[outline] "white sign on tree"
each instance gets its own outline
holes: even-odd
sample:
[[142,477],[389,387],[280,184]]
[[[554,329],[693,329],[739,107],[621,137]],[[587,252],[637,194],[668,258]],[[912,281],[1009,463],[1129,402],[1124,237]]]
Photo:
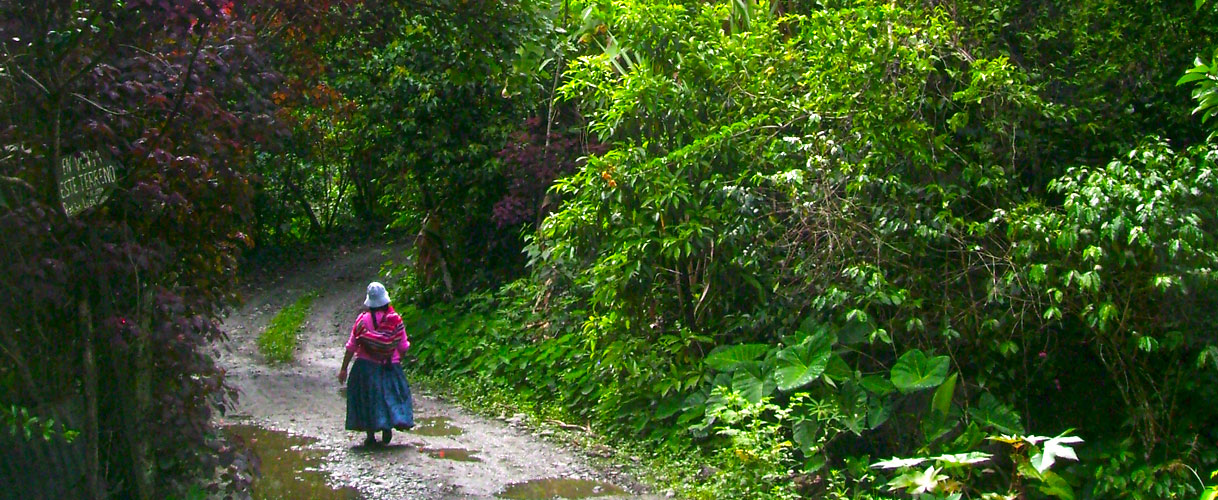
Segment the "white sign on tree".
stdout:
[[60,198],[67,216],[74,216],[104,201],[109,189],[116,183],[116,174],[114,164],[103,161],[97,152],[87,151],[64,157],[60,163],[58,173]]

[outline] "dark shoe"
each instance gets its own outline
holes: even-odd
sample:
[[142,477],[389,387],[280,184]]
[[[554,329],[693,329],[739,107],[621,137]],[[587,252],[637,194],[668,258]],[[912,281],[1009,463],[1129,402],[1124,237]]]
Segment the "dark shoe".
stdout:
[[375,439],[375,432],[367,432],[365,440],[363,442],[363,446],[368,447],[375,446],[377,443]]
[[392,432],[389,428],[382,431],[381,436],[382,440],[382,444],[388,444],[392,437]]

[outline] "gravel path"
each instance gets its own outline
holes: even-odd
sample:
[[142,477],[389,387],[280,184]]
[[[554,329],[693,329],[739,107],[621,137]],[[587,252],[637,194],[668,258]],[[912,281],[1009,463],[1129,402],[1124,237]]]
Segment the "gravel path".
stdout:
[[[332,485],[354,487],[368,499],[401,499],[495,498],[513,484],[542,479],[590,479],[622,486],[635,483],[613,466],[606,471],[594,469],[582,455],[534,435],[519,425],[517,418],[485,419],[435,397],[415,390],[415,417],[422,426],[413,432],[396,432],[390,447],[369,449],[359,446],[364,434],[344,431],[345,399],[336,375],[341,362],[342,346],[361,304],[365,285],[372,280],[388,256],[381,246],[340,249],[333,257],[297,266],[280,275],[263,276],[246,289],[244,306],[232,312],[223,324],[231,339],[219,347],[221,365],[226,368],[230,383],[241,390],[239,405],[226,419],[315,439],[313,446],[326,454],[322,467]],[[277,311],[310,290],[318,293],[300,339],[294,362],[271,366],[264,362],[255,345],[257,335]],[[461,461],[463,449],[481,461]],[[631,493],[608,498],[645,498]],[[439,458],[440,449],[448,450]]]

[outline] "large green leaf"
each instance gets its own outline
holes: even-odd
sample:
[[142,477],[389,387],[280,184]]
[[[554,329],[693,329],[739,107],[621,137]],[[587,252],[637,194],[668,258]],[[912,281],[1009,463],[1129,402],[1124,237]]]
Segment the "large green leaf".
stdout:
[[705,364],[715,370],[727,372],[736,369],[740,364],[750,362],[755,360],[766,352],[771,347],[765,344],[740,344],[714,349],[704,360]]
[[820,427],[819,423],[811,419],[801,419],[794,423],[792,429],[792,439],[797,447],[807,456],[815,452],[820,447],[817,437]]
[[920,349],[913,349],[901,356],[891,370],[890,377],[893,384],[899,391],[905,394],[936,387],[944,382],[950,367],[950,359],[945,356],[939,356],[928,358]]
[[654,417],[657,419],[662,419],[667,418],[681,411],[685,398],[675,395],[661,399],[656,409]]
[[865,342],[870,334],[876,329],[870,322],[861,318],[854,318],[846,323],[839,332],[839,338],[844,345],[851,345]]
[[956,427],[958,415],[952,415],[952,397],[954,393],[958,374],[954,374],[938,386],[931,399],[930,412],[922,421],[922,428],[926,442],[932,442],[945,435]]
[[823,373],[832,353],[832,347],[835,341],[832,334],[818,333],[807,338],[801,343],[780,351],[777,356],[777,367],[776,376],[778,388],[784,391],[790,391],[804,386],[816,379]]
[[987,392],[982,394],[977,405],[970,407],[968,413],[975,421],[983,426],[992,428],[1004,434],[1020,435],[1025,432],[1020,420],[1020,416],[1012,409],[998,401],[994,396]]
[[932,412],[920,421],[920,427],[923,434],[923,440],[927,443],[931,443],[943,437],[956,428],[957,420],[950,415]]
[[951,408],[951,404],[955,389],[958,374],[954,374],[942,384],[936,390],[932,398],[931,407],[932,411],[941,415],[947,415]]
[[683,400],[681,407],[681,414],[677,421],[679,426],[688,426],[696,420],[702,419],[705,413],[708,395],[705,389],[690,395]]
[[734,373],[732,381],[732,389],[738,393],[751,403],[759,403],[763,397],[771,395],[775,388],[774,382],[761,371],[760,363],[752,362],[744,365]]
[[886,378],[881,375],[869,375],[864,377],[860,381],[860,385],[865,389],[872,394],[882,396],[890,394],[896,390],[892,383]]
[[830,358],[823,373],[826,382],[832,386],[836,387],[836,382],[842,382],[854,379],[855,373],[843,359],[840,355],[833,354]]
[[867,406],[867,429],[874,429],[884,424],[889,418],[891,414],[892,406],[886,398],[879,396],[869,396]]
[[838,392],[838,402],[841,415],[841,422],[846,429],[857,435],[861,435],[863,431],[867,429],[869,409],[868,404],[868,397],[866,391],[854,383],[845,383]]
[[1069,483],[1059,475],[1051,471],[1044,471],[1042,475],[1042,484],[1037,487],[1044,494],[1055,497],[1061,500],[1074,500],[1075,498],[1073,490]]

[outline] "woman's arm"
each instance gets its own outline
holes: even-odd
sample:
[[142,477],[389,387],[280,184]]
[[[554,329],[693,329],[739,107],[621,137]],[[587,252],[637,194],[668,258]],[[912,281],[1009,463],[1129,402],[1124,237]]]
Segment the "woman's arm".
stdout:
[[405,330],[403,325],[398,328],[402,328],[402,337],[400,342],[398,348],[399,355],[404,355],[410,347],[410,344],[408,336]]
[[341,368],[338,376],[340,384],[345,383],[347,376],[347,369],[357,347],[356,341],[359,327],[362,321],[363,315],[361,314],[357,319],[351,330],[349,337],[345,345],[345,352]]
[[344,356],[338,377],[341,385],[346,382],[347,376],[347,370],[350,362],[353,356],[353,351],[346,350]]

